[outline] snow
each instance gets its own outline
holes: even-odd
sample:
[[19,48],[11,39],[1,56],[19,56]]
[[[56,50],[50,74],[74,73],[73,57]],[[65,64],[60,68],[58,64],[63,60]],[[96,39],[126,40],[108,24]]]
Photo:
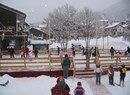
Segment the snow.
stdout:
[[[56,79],[55,77],[51,77],[43,75],[36,77],[29,77],[15,78],[10,76],[6,74],[7,75],[0,76],[0,84],[5,83],[8,79],[9,81],[9,83],[6,87],[0,86],[0,95],[51,95],[51,89],[56,83]],[[110,91],[112,95],[130,95],[130,89],[129,91],[130,85],[130,71],[127,71],[126,77],[125,80],[125,87],[115,86],[113,86],[109,85],[108,78],[108,76],[107,75],[103,75],[101,78],[101,83]],[[69,79],[65,79],[66,82],[69,86],[71,90],[70,93],[72,95],[74,95],[73,92],[75,88],[78,81],[80,81],[82,82],[82,86],[85,88],[86,94],[84,95],[94,95],[92,89],[91,89],[87,79],[78,79],[71,77],[67,78]],[[122,50],[123,49],[127,48],[127,46],[130,46],[130,43],[121,39],[123,39],[122,37],[118,38],[113,38],[109,37],[109,45],[114,47],[114,48]],[[119,81],[120,77],[119,72],[115,72],[114,77],[114,81],[115,83],[119,83]],[[98,41],[98,44],[101,49],[102,45],[103,42],[101,37]],[[92,46],[96,44],[96,40],[94,39],[93,38],[90,42],[91,47]],[[107,41],[106,40],[108,38],[105,38],[105,41],[104,43],[106,48]],[[76,43],[82,43],[83,46],[85,42],[76,41]],[[96,77],[92,78],[93,82],[95,82],[95,78]],[[57,46],[57,44],[54,45]],[[73,40],[72,42],[74,42]],[[105,95],[104,93],[103,95]],[[52,46],[53,48],[53,45]]]
[[[14,78],[8,75],[3,75],[5,76],[0,77],[0,83],[5,83],[7,79],[8,81],[9,79],[9,83],[6,87],[0,86],[0,95],[51,95],[51,89],[56,83],[56,79],[55,77],[51,77],[43,75],[38,77],[28,77],[18,78]],[[130,89],[129,91],[130,85],[130,72],[128,71],[126,76],[125,83],[125,87],[113,86],[109,85],[108,81],[108,77],[109,76],[105,75],[101,77],[101,82],[112,94],[113,95],[129,95],[130,93]],[[85,88],[86,94],[84,95],[93,95],[93,93],[86,79],[76,79],[72,77],[67,78],[69,79],[65,79],[66,82],[69,86],[71,90],[70,93],[72,95],[78,81],[81,81],[82,82],[82,86]],[[115,74],[114,79],[115,83],[119,83],[119,72],[115,72]],[[94,80],[93,82],[95,82]],[[95,81],[95,78],[94,79]]]
[[[126,50],[127,47],[130,46],[130,42],[126,41],[123,40],[123,37],[111,38],[113,37],[108,36],[108,39],[106,36],[104,39],[104,49],[111,49],[110,48],[111,47],[112,47],[117,50]],[[82,44],[85,48],[86,46],[86,42],[83,40],[71,40],[70,42],[69,40],[68,47],[69,48],[73,47],[72,46],[72,43],[76,43],[81,44],[82,47]],[[103,38],[99,38],[98,41],[98,45],[99,49],[102,49],[103,47]],[[96,46],[96,39],[91,39],[90,42],[90,47],[91,47],[94,46],[92,47]],[[53,48],[57,48],[57,46],[61,47],[60,44],[61,43],[52,43],[54,44],[50,45],[51,49],[53,46]],[[108,43],[109,44],[109,48],[107,47]]]

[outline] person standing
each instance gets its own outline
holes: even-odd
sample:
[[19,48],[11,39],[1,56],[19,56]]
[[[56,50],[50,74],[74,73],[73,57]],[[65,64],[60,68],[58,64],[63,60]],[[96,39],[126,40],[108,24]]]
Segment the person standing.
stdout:
[[100,84],[99,85],[102,83],[101,82],[101,74],[103,71],[100,65],[101,64],[96,64],[96,69],[95,67],[94,71],[96,74],[96,85]]
[[85,91],[83,87],[82,88],[82,83],[81,82],[77,82],[77,86],[74,91],[74,95],[85,95]]
[[110,64],[109,68],[108,66],[108,71],[109,83],[111,85],[115,85],[113,84],[114,80],[114,71],[113,64]]
[[65,57],[61,64],[63,69],[63,74],[64,78],[68,78],[68,73],[71,63],[71,62],[67,54],[65,54]]
[[126,75],[126,72],[127,70],[124,64],[122,66],[121,64],[120,73],[120,82],[119,86],[120,86],[124,87],[124,83]]
[[114,58],[114,54],[115,50],[113,47],[110,48],[111,58]]

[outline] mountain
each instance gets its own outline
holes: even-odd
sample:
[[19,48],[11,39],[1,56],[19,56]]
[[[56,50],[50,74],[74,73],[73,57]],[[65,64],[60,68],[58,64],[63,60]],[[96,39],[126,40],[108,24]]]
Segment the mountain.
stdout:
[[130,15],[130,0],[123,0],[109,7],[102,11],[104,14],[105,12],[106,17],[111,21],[121,21],[125,20],[128,16],[129,13]]

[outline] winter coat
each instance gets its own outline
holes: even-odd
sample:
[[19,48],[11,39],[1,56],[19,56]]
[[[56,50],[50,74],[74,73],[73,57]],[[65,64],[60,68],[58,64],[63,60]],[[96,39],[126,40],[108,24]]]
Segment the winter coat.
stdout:
[[71,63],[70,59],[69,58],[65,58],[62,63],[61,66],[62,64],[62,68],[64,68],[66,66],[70,67]]
[[120,76],[121,78],[125,78],[127,69],[126,68],[125,66],[124,68],[120,68]]
[[68,91],[64,89],[57,84],[51,89],[51,93],[53,93],[50,95],[70,95]]
[[109,66],[108,69],[108,76],[114,76],[114,68],[111,66]]
[[77,86],[74,91],[74,95],[85,95],[85,91],[83,87],[81,86]]

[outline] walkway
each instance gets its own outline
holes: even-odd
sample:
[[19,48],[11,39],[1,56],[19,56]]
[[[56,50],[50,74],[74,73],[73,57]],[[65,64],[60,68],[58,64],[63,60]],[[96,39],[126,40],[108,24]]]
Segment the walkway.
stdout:
[[91,89],[94,95],[112,95],[111,92],[108,91],[106,87],[102,84],[100,85],[96,85],[95,80],[95,78],[89,78],[87,79],[89,86],[90,84],[90,89]]

